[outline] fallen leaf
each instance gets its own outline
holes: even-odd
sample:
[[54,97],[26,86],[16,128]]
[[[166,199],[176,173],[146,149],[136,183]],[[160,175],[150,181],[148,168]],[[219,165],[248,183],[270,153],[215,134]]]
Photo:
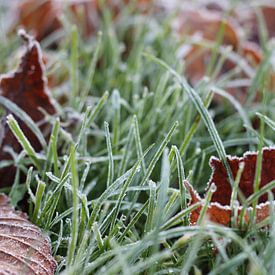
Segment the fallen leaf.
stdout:
[[[238,7],[230,14],[226,17],[226,21],[224,21],[226,9],[221,6],[218,8],[201,7],[201,9],[185,8],[179,14],[176,20],[175,29],[179,35],[188,38],[179,53],[185,64],[185,75],[194,87],[207,73],[207,69],[213,53],[213,50],[204,45],[205,41],[212,43],[216,43],[218,34],[223,24],[224,30],[221,43],[222,47],[230,46],[233,53],[238,55],[247,63],[246,67],[250,67],[249,73],[240,66],[241,71],[229,80],[233,80],[244,79],[252,81],[254,75],[253,71],[256,71],[263,59],[262,53],[258,39],[251,39],[251,33],[244,37],[240,34],[245,32],[246,29],[251,30],[253,36],[258,35],[258,22],[256,17],[255,10],[249,11],[239,10]],[[241,103],[246,101],[248,90],[248,85],[243,86],[234,84],[234,87],[226,86],[225,89]],[[226,56],[224,62],[216,77],[218,78],[239,66],[237,63],[240,59],[231,59]],[[275,14],[275,7],[263,6],[258,8],[261,10],[266,21],[267,28],[270,34],[270,38],[274,36],[271,26],[273,21],[270,18],[271,14]],[[271,67],[268,77],[269,91],[275,91],[274,84],[275,74]],[[217,60],[224,58],[220,52],[217,56]],[[218,102],[221,101],[219,96],[215,96],[214,100]],[[259,100],[260,96],[257,93],[255,101]],[[243,12],[245,15],[242,19]]]
[[86,39],[92,35],[94,35],[99,27],[99,21],[100,17],[98,4],[96,0],[85,0],[81,2],[79,1],[71,0],[69,4],[69,9],[72,15],[72,19],[73,23],[77,25],[79,29]]
[[274,28],[275,20],[275,5],[267,4],[262,4],[264,5],[256,6],[252,7],[254,6],[247,7],[247,5],[241,9],[240,10],[236,10],[234,15],[235,15],[238,21],[247,32],[249,41],[252,41],[259,45],[260,45],[261,29],[260,30],[259,20],[257,16],[257,10],[261,16],[262,14],[262,18],[266,28],[268,37],[270,39],[275,37],[275,32]]
[[222,23],[224,26],[224,33],[222,39],[222,44],[227,45],[231,45],[235,50],[239,44],[239,39],[236,26],[234,21],[230,17],[225,21],[223,15],[219,12],[207,10],[207,9],[196,10],[192,9],[186,9],[180,13],[175,23],[177,32],[184,35],[199,35],[203,38],[212,41],[216,40],[218,34],[221,28]]
[[36,274],[47,275],[54,274],[57,264],[51,254],[51,250],[49,238],[43,234],[39,228],[27,220],[27,215],[19,211],[15,211],[11,205],[7,196],[3,194],[0,194],[0,273],[3,274],[29,274],[27,275]]
[[61,28],[61,24],[59,18],[61,11],[61,5],[56,1],[48,0],[44,1],[30,0],[24,0],[18,2],[13,9],[12,15],[10,16],[14,17],[12,29],[16,29],[19,26],[24,28],[28,31],[32,31],[35,38],[39,41],[55,31]]
[[[254,152],[246,152],[243,157],[228,157],[227,160],[232,172],[234,180],[239,169],[240,162],[244,164],[244,167],[239,184],[239,188],[246,197],[248,197],[254,193],[253,186],[255,175],[256,165],[258,153]],[[229,182],[225,168],[220,160],[214,157],[210,158],[210,165],[213,171],[210,180],[208,184],[208,188],[213,183],[215,183],[217,190],[213,194],[212,201],[218,202],[223,205],[227,205],[230,203],[231,191],[231,186]],[[262,154],[262,161],[261,172],[260,187],[262,187],[273,180],[275,180],[275,148],[264,148]],[[267,201],[267,195],[265,194],[259,198],[259,202],[263,202]],[[275,194],[275,188],[274,190],[274,196]]]
[[[207,67],[213,51],[200,43],[204,40],[211,42],[216,41],[218,33],[219,33],[223,25],[224,29],[221,44],[232,47],[232,50],[237,51],[240,46],[239,36],[237,30],[236,22],[230,17],[225,21],[222,12],[215,10],[211,10],[204,8],[199,10],[191,9],[185,9],[181,12],[179,14],[174,24],[177,32],[180,36],[192,38],[190,39],[195,41],[189,44],[188,39],[183,46],[186,50],[183,53],[181,57],[185,62],[186,66],[185,72],[192,85],[196,85],[206,74]],[[224,73],[235,66],[231,62],[224,65],[222,69]],[[190,47],[187,49],[187,44]]]
[[[122,7],[130,3],[130,0],[106,0],[102,5],[99,0],[70,0],[62,2],[58,0],[48,0],[44,1],[30,0],[23,0],[13,7],[13,11],[11,16],[14,17],[12,28],[10,29],[15,30],[19,25],[29,32],[32,32],[36,39],[40,41],[52,33],[61,29],[62,25],[60,18],[62,14],[65,10],[69,11],[72,22],[77,25],[80,32],[87,38],[96,33],[99,26],[99,20],[102,16],[103,9],[107,7],[111,10],[114,20],[119,13]],[[148,5],[154,1],[150,0],[138,0],[136,4],[139,11],[145,11],[148,9]]]
[[[41,49],[39,43],[29,36],[23,31],[19,33],[26,43],[26,50],[21,60],[21,62],[17,70],[0,76],[0,95],[10,100],[28,114],[34,122],[39,123],[39,128],[46,136],[49,131],[49,127],[48,123],[43,123],[44,115],[39,108],[41,108],[51,115],[55,113],[55,109],[49,92],[47,86],[47,81],[45,75],[45,70],[43,62]],[[11,113],[11,110],[6,110],[7,114],[1,121],[0,130],[0,160],[12,160],[11,155],[5,149],[5,147],[10,146],[17,154],[22,150],[21,146],[13,135],[6,122],[7,115]],[[21,128],[35,150],[40,151],[42,147],[40,142],[35,135],[21,119],[23,119],[13,114],[16,118]],[[4,168],[0,169],[0,174],[1,180],[0,187],[10,185],[13,183],[15,171],[15,167],[9,166]]]
[[258,45],[252,42],[247,41],[242,44],[242,54],[249,62],[251,64],[255,66],[259,65],[262,61],[262,55],[261,50]]
[[[211,197],[211,201],[207,207],[206,215],[210,221],[224,225],[229,226],[234,209],[231,209],[230,204],[232,189],[227,174],[226,170],[221,161],[214,157],[209,161],[212,168],[212,173],[208,185],[207,190],[209,190],[211,185],[215,184],[216,188]],[[254,193],[253,189],[257,159],[258,155],[256,152],[248,152],[242,157],[228,157],[227,160],[232,172],[233,178],[235,179],[241,163],[245,164],[242,173],[239,184],[239,188],[243,195],[247,198]],[[272,148],[264,148],[262,152],[262,168],[260,182],[260,189],[264,186],[275,179],[275,148],[271,147]],[[190,205],[201,202],[202,206],[193,211],[190,216],[190,224],[196,224],[200,215],[203,206],[205,202],[193,188],[189,182],[185,181],[185,185],[191,195]],[[269,217],[270,205],[266,193],[259,198],[259,203],[256,208],[256,222],[258,223]],[[251,210],[252,212],[252,207],[248,207],[244,214],[244,220],[248,223]],[[240,206],[237,206],[237,213],[241,212],[243,208],[239,199]],[[275,187],[272,191],[275,196]]]
[[71,14],[73,23],[79,27],[80,31],[84,33],[85,37],[87,37],[93,34],[98,26],[98,18],[99,18],[96,0],[85,0],[81,1],[75,0],[70,0],[66,2],[61,2],[57,0],[48,0],[44,1],[30,0],[23,0],[14,5],[11,16],[14,17],[13,23],[11,29],[15,31],[18,27],[22,27],[33,34],[39,42],[51,34],[62,29],[62,23],[60,20],[62,13],[67,9]]
[[[271,5],[267,6],[268,5],[261,7],[261,11],[263,15],[267,30],[269,37],[270,38],[274,38],[275,36],[274,23],[275,25],[275,5]],[[260,30],[259,31],[260,33]]]
[[[226,226],[230,224],[231,216],[231,210],[229,207],[220,205],[221,204],[214,203],[210,203],[207,208],[207,210],[205,214],[210,221],[221,224]],[[189,182],[185,180],[184,182],[185,186],[189,192],[191,199],[189,203],[191,205],[200,202],[202,205],[191,212],[190,217],[190,224],[192,225],[196,224],[200,216],[204,201],[203,200],[200,196],[193,188]]]

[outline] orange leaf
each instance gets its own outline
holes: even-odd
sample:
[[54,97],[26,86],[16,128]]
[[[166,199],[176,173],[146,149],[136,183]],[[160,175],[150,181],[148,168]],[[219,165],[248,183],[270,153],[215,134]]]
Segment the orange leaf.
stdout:
[[3,194],[0,194],[0,274],[43,274],[47,275],[54,274],[57,265],[55,260],[51,255],[51,249],[48,237],[43,234],[39,228],[27,220],[27,218],[25,214],[19,211],[15,211],[10,204],[8,197]]

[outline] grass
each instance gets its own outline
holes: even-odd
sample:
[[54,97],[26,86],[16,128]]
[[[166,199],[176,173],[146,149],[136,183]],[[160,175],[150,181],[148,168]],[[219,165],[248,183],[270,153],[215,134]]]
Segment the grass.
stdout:
[[[32,221],[49,234],[52,242],[52,250],[58,262],[57,274],[222,274],[275,274],[275,226],[273,214],[260,231],[256,223],[245,229],[227,228],[209,223],[192,226],[188,225],[188,214],[199,205],[187,206],[188,195],[182,183],[186,176],[197,190],[203,191],[211,172],[208,163],[210,156],[215,155],[222,159],[227,168],[226,154],[241,155],[246,151],[274,144],[275,104],[274,94],[265,89],[265,100],[251,103],[255,92],[263,87],[268,63],[272,49],[266,41],[264,64],[257,69],[246,68],[255,75],[250,88],[251,94],[246,103],[240,105],[225,89],[232,79],[231,74],[221,79],[215,77],[219,65],[219,39],[212,45],[205,44],[213,52],[207,76],[195,87],[191,87],[185,78],[183,62],[177,58],[177,51],[183,42],[170,31],[171,18],[154,17],[149,15],[132,15],[127,7],[114,24],[111,20],[109,10],[105,10],[99,33],[86,42],[71,21],[65,13],[63,38],[57,49],[53,50],[42,40],[43,51],[49,55],[51,62],[46,66],[49,77],[54,75],[62,84],[51,89],[59,111],[57,117],[46,117],[53,126],[49,142],[45,141],[39,129],[27,114],[12,103],[0,96],[0,105],[7,106],[21,116],[44,146],[42,152],[35,152],[13,117],[9,117],[9,125],[23,146],[24,152],[18,155],[14,153],[14,161],[17,166],[17,176],[13,187],[1,190],[10,194],[14,204],[20,208],[20,201],[25,194],[29,193],[28,214]],[[10,64],[15,64],[14,52],[20,42],[15,36],[7,37],[2,31],[3,41],[0,45],[1,62],[0,66],[1,72],[8,72]],[[246,201],[254,206],[259,197],[258,182],[256,178],[255,185],[255,194]],[[255,131],[251,125],[258,118],[261,122],[261,128]],[[19,184],[20,174],[28,174],[26,184]],[[224,98],[222,103],[213,102],[214,93]],[[58,98],[67,97],[66,103],[59,107]],[[269,192],[275,185],[272,181],[264,191]],[[258,178],[261,170],[258,163],[257,172]],[[211,199],[211,191],[206,198]]]

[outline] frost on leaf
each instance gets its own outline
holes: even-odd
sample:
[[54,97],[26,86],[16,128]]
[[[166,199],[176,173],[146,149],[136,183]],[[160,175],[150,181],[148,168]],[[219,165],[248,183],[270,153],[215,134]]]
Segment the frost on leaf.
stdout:
[[[44,116],[42,109],[49,114],[55,114],[55,108],[53,104],[47,87],[47,83],[45,75],[45,69],[42,60],[42,54],[39,43],[29,36],[23,31],[19,32],[26,44],[26,49],[19,66],[16,71],[5,74],[0,76],[0,96],[5,97],[18,106],[30,116],[34,122],[39,123],[40,130],[47,136],[46,132],[49,132],[49,127],[48,123],[43,122]],[[7,115],[11,113],[11,110],[6,110],[7,114],[2,119],[0,127],[0,160],[11,160],[11,154],[6,151],[6,147],[10,147],[14,152],[19,153],[21,150],[21,146],[13,135],[6,122]],[[20,117],[16,117],[17,114],[13,114],[18,121],[21,128],[35,150],[39,151],[42,147],[40,142]],[[9,166],[4,168],[0,169],[1,182],[0,186],[4,186],[12,184],[15,172],[15,167]]]
[[[253,186],[255,175],[257,156],[258,154],[255,152],[246,152],[242,158],[236,157],[231,157],[227,158],[228,163],[230,167],[234,178],[234,180],[238,172],[240,163],[244,163],[244,167],[239,184],[239,188],[245,196],[246,198],[253,194]],[[210,186],[213,182],[216,184],[217,188],[216,192],[214,192],[212,197],[212,201],[218,202],[223,205],[228,205],[230,202],[231,190],[231,186],[227,177],[226,171],[221,161],[215,158],[211,158],[210,163],[213,171],[208,186]],[[273,180],[275,180],[275,148],[264,148],[262,154],[262,158],[260,187],[262,187]],[[259,202],[263,202],[267,201],[267,194],[265,194],[259,198]],[[275,195],[275,188],[272,193]]]
[[[210,221],[221,224],[226,226],[230,225],[231,217],[233,215],[233,211],[230,207],[231,194],[232,190],[225,168],[220,160],[211,157],[210,163],[212,170],[212,175],[208,184],[208,190],[213,182],[217,187],[211,198],[211,201],[207,207],[206,215]],[[242,173],[239,184],[239,189],[246,199],[247,198],[254,193],[253,188],[255,176],[256,165],[258,154],[255,152],[247,152],[242,158],[234,157],[228,157],[227,160],[232,172],[233,178],[235,179],[238,172],[240,163],[244,164],[243,172]],[[262,166],[260,181],[260,188],[261,188],[275,179],[275,148],[264,148],[262,152]],[[200,196],[193,188],[188,181],[185,181],[185,185],[189,192],[191,197],[190,204],[201,202],[202,206],[193,211],[190,216],[190,224],[196,224],[199,218],[204,201]],[[258,223],[269,217],[270,205],[266,193],[258,199],[259,203],[256,208],[256,222]],[[249,215],[252,210],[251,205],[245,210],[244,217],[244,221],[249,222]],[[240,214],[243,208],[240,201],[240,206],[237,207],[237,213]],[[272,191],[275,196],[275,188]]]
[[25,214],[19,211],[15,211],[10,204],[7,196],[3,194],[0,194],[0,274],[26,274],[30,275],[35,274],[47,275],[54,274],[56,267],[56,263],[54,259],[51,255],[51,249],[48,237],[43,234],[39,228],[27,220],[27,218]]

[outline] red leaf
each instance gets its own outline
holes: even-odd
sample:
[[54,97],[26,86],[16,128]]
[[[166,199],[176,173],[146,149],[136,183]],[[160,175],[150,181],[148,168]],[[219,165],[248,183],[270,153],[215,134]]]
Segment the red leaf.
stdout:
[[0,274],[29,274],[27,275],[35,274],[47,275],[54,274],[56,267],[56,262],[51,255],[51,249],[48,237],[43,234],[39,228],[27,220],[27,218],[25,214],[19,211],[15,211],[10,204],[8,197],[3,194],[0,194]]
[[[207,207],[206,215],[210,221],[228,226],[230,222],[233,211],[230,207],[231,191],[231,186],[229,182],[225,168],[220,160],[215,158],[211,158],[210,162],[213,172],[208,185],[208,190],[214,182],[216,186],[216,189],[212,196],[211,201]],[[253,152],[247,152],[242,158],[234,157],[228,157],[228,162],[232,171],[233,177],[235,178],[239,169],[239,165],[242,161],[244,165],[243,173],[240,180],[239,187],[247,199],[253,192],[253,186],[255,175],[257,157],[257,153]],[[262,168],[260,184],[260,188],[264,186],[275,179],[275,148],[264,148],[263,151]],[[196,224],[200,215],[202,207],[205,203],[204,201],[187,181],[184,181],[185,185],[191,196],[190,204],[194,204],[201,201],[202,206],[191,212],[190,219],[190,224]],[[267,195],[265,194],[260,197],[256,210],[256,222],[258,223],[266,219],[269,215],[270,204],[267,200]],[[244,214],[244,221],[249,222],[249,215],[253,208],[249,206]],[[241,206],[236,208],[238,213],[242,212],[243,207]],[[275,189],[273,189],[273,194],[275,194]]]
[[[207,209],[206,214],[207,218],[213,222],[218,223],[224,225],[229,225],[231,217],[231,209],[225,206],[215,203],[210,203],[210,204]],[[188,181],[185,181],[184,183],[189,192],[191,196],[190,205],[200,202],[203,206],[203,201],[201,197],[199,195],[193,188]],[[199,207],[190,213],[190,223],[191,225],[196,224],[199,218],[202,208],[202,206]]]
[[[253,194],[253,186],[255,175],[256,163],[258,154],[255,152],[246,152],[242,158],[236,157],[228,157],[227,160],[230,166],[234,178],[234,180],[238,172],[240,163],[243,162],[244,164],[244,170],[243,170],[239,185],[239,188],[245,196],[246,198]],[[217,190],[213,193],[212,200],[214,202],[218,202],[223,205],[227,205],[230,203],[231,191],[231,186],[228,179],[226,171],[221,161],[213,157],[210,161],[210,165],[212,168],[213,172],[208,185],[209,187],[213,182],[217,186]],[[275,180],[275,148],[264,148],[262,154],[262,169],[261,174],[260,187],[262,187],[273,180]],[[260,197],[259,202],[263,202],[267,201],[267,196],[266,194]],[[273,192],[275,195],[275,188]]]
[[[21,36],[27,43],[25,53],[17,70],[13,72],[6,74],[0,76],[0,95],[9,99],[10,100],[22,109],[32,118],[34,122],[40,122],[44,117],[44,115],[39,108],[44,109],[49,114],[55,114],[55,109],[48,91],[44,65],[42,61],[42,55],[39,43],[22,31]],[[19,144],[6,123],[6,117],[4,117],[0,126],[0,146],[0,160],[7,160],[11,159],[10,154],[3,150],[5,146],[10,146],[15,152],[19,153],[21,150],[21,145]],[[20,126],[35,150],[41,150],[41,144],[33,133],[19,117],[17,117]],[[13,182],[14,174],[14,167],[0,168],[1,186],[9,185]],[[40,126],[41,131],[45,131],[45,136],[49,126],[45,123],[41,123]],[[9,109],[6,113],[10,113]]]

